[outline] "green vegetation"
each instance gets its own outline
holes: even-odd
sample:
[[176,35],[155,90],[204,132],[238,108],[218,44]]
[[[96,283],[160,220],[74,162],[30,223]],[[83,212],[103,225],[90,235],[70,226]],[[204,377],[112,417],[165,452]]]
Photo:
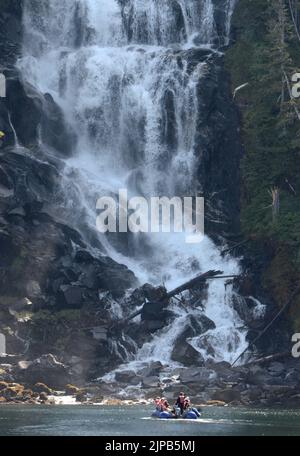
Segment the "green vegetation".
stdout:
[[[300,0],[239,0],[233,20],[234,44],[227,54],[227,67],[231,75],[233,89],[248,83],[248,85],[236,92],[236,101],[240,107],[242,118],[242,129],[244,152],[241,171],[243,185],[241,207],[241,224],[244,235],[252,240],[250,249],[259,247],[263,250],[267,247],[272,253],[261,278],[262,286],[269,290],[280,307],[282,306],[299,280],[300,264],[300,104],[300,99],[291,98],[292,74],[300,71]],[[293,306],[292,317],[294,322],[300,319],[300,300]],[[276,193],[278,198],[275,206],[273,198]]]

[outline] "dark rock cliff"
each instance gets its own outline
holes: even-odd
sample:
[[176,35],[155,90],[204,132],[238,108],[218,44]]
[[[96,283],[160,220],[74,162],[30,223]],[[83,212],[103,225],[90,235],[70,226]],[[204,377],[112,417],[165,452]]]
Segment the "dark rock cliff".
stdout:
[[1,0],[0,3],[0,68],[6,68],[14,64],[15,61],[20,52],[22,43],[22,16],[23,0]]
[[216,238],[220,237],[226,240],[230,237],[237,236],[239,232],[240,196],[240,161],[242,152],[239,131],[239,122],[238,113],[232,99],[228,73],[225,70],[223,57],[217,57],[214,62],[212,69],[199,87],[199,115],[197,127],[196,150],[198,161],[198,177],[201,184],[200,190],[205,198],[206,206],[206,233]]
[[[23,82],[14,64],[20,52],[22,37],[22,1],[0,0],[0,68],[6,77],[7,96],[0,99],[0,129],[5,135],[1,141],[0,154],[0,328],[7,337],[7,352],[12,353],[27,353],[27,357],[53,351],[61,357],[70,358],[70,351],[63,345],[68,339],[71,352],[75,354],[84,350],[84,344],[88,347],[89,357],[93,360],[97,353],[100,360],[99,346],[88,331],[79,337],[74,337],[80,323],[82,327],[93,317],[93,324],[89,321],[89,326],[108,323],[110,317],[99,297],[99,292],[110,292],[113,297],[121,297],[128,288],[136,284],[135,275],[126,268],[100,253],[95,256],[88,252],[87,246],[79,233],[64,221],[53,218],[51,208],[54,204],[63,164],[60,158],[68,156],[74,144],[74,136],[65,122],[60,109],[49,94],[41,94],[33,87]],[[77,309],[75,329],[52,332],[52,339],[47,338],[47,332],[50,328],[51,312],[65,312],[66,326]],[[107,360],[112,356],[109,345],[105,340],[101,355]],[[29,322],[20,315],[37,315],[35,322]],[[81,309],[90,309],[81,313]]]

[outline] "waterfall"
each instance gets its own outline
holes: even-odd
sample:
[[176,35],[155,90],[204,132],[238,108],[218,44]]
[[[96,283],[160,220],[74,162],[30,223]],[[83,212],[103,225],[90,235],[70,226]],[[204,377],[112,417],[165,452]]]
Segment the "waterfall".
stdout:
[[[208,57],[218,52],[218,46],[228,43],[231,17],[235,0],[223,0],[225,21],[221,35],[215,19],[215,4],[212,0],[25,0],[23,55],[18,64],[24,78],[43,92],[50,93],[63,110],[67,120],[77,134],[77,145],[72,158],[67,160],[61,185],[64,198],[60,203],[66,212],[69,223],[73,223],[87,238],[90,231],[99,238],[106,254],[133,270],[141,282],[164,283],[170,288],[177,285],[201,271],[220,269],[229,274],[238,274],[240,270],[239,262],[230,256],[223,257],[218,247],[206,236],[203,242],[197,246],[186,244],[184,235],[175,233],[138,236],[131,235],[125,243],[116,236],[101,236],[96,230],[96,199],[102,195],[113,195],[121,188],[127,188],[130,196],[194,196],[197,192],[197,186],[195,143],[199,105],[198,91],[209,70]],[[216,360],[232,361],[246,346],[246,331],[232,305],[232,285],[225,286],[224,281],[210,281],[205,314],[215,322],[216,328],[203,335],[190,341],[206,358],[210,356],[205,347],[210,346]],[[175,306],[176,320],[137,353],[137,359],[169,360],[173,342],[183,328],[187,312]],[[195,61],[193,54],[198,52],[204,57]],[[188,313],[197,315],[200,309],[189,309]]]
[[10,113],[9,112],[8,117],[9,124],[12,130],[14,139],[14,144],[16,149],[20,149],[20,144],[18,139],[17,134],[12,122]]

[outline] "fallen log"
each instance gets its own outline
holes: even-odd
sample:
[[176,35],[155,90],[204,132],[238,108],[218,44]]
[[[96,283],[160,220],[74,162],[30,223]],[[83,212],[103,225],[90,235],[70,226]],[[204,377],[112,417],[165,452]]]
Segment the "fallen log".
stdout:
[[241,276],[239,275],[220,275],[222,276],[217,276],[209,277],[205,280],[221,279],[232,278],[236,278]]
[[211,270],[199,275],[193,279],[187,282],[171,291],[167,293],[167,295],[164,299],[168,298],[169,299],[185,291],[189,290],[193,288],[200,283],[207,280],[208,279],[213,278],[217,276],[221,277],[219,276],[224,273],[222,271]]
[[249,362],[243,365],[243,367],[249,367],[253,365],[259,365],[266,364],[275,360],[282,359],[280,358],[288,357],[290,356],[290,352],[286,351],[284,352],[282,352],[270,355],[265,356]]
[[[220,279],[221,278],[231,278],[236,276],[221,276],[223,271],[214,270],[210,270],[205,273],[201,274],[185,283],[182,285],[167,293],[159,300],[156,302],[164,302],[168,300],[185,291],[189,290],[193,288],[199,284],[204,282],[207,280],[216,278]],[[142,314],[143,307],[131,314],[127,317],[120,321],[115,323],[111,328],[123,326],[127,323],[132,320],[139,315]]]

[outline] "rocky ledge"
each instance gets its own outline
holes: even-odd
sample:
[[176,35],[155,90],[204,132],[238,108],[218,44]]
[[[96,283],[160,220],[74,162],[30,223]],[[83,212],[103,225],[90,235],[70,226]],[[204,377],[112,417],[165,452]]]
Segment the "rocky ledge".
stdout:
[[[47,404],[64,402],[63,397],[69,397],[69,403],[108,403],[113,404],[122,401],[137,402],[143,400],[148,401],[159,395],[167,397],[172,404],[181,389],[196,404],[209,405],[250,406],[277,406],[300,407],[300,363],[291,358],[270,362],[266,365],[250,364],[246,366],[231,367],[227,362],[215,363],[209,363],[202,367],[179,368],[171,370],[159,362],[155,362],[142,368],[136,372],[132,371],[116,371],[114,380],[72,385],[68,383],[72,377],[71,368],[58,361],[54,356],[49,354],[41,357],[31,362],[15,359],[1,359],[0,370],[0,403],[40,403]],[[48,385],[43,382],[47,377]]]
[[[181,390],[191,398],[194,403],[211,405],[215,404],[237,406],[268,406],[285,405],[291,407],[300,407],[300,362],[289,357],[281,361],[272,361],[265,365],[251,364],[240,367],[231,367],[227,362],[215,363],[207,363],[202,367],[180,368],[166,372],[165,368],[160,363],[156,363],[137,374],[133,371],[117,372],[116,377],[117,384],[110,384],[111,391],[119,391],[119,396],[124,395],[124,388],[128,398],[134,398],[137,392],[126,385],[140,384],[141,395],[147,399],[158,395],[165,396],[172,402]],[[104,392],[108,385],[102,385]]]

